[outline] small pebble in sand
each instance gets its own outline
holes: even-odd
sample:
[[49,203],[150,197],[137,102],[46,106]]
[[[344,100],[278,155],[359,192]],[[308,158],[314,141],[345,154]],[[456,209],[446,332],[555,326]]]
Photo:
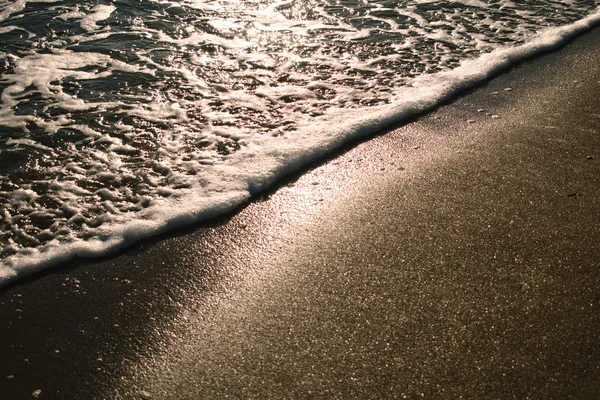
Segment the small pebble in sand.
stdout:
[[595,158],[592,156],[587,156],[586,159],[588,160],[592,160]]
[[469,119],[468,118],[467,123],[471,124],[477,122],[475,120]]
[[413,149],[418,150],[416,149],[420,149],[420,146],[413,146]]
[[490,94],[494,95],[498,95],[500,93],[497,91],[495,91]]
[[477,112],[480,113],[484,112],[486,110],[484,109],[477,109]]
[[151,400],[152,398],[151,394],[145,391],[141,391],[139,394],[140,398],[143,400]]
[[508,92],[513,90],[513,88],[509,87],[505,88],[504,90]]
[[33,392],[32,391],[31,397],[38,399],[41,394],[41,390],[38,389]]
[[495,114],[490,116],[492,117],[490,118],[495,119],[499,119],[500,117],[500,116]]

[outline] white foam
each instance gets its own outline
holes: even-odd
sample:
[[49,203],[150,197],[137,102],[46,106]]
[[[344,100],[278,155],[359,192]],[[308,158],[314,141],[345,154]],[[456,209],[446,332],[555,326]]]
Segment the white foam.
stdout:
[[18,12],[23,10],[26,7],[27,3],[33,2],[36,3],[55,3],[61,0],[12,0],[8,1],[4,1],[0,3],[0,21],[7,19],[11,15]]
[[[295,106],[313,101],[312,87],[335,88],[339,90],[332,102],[342,103],[351,99],[356,88],[346,88],[323,82],[302,86],[261,87],[255,96],[225,88],[207,96],[208,100],[221,97],[231,104],[261,110],[265,107],[261,99],[293,95],[300,99],[287,107],[285,114],[299,125],[292,135],[285,132],[278,136],[256,134],[251,130],[237,129],[230,132],[216,124],[206,127],[202,134],[241,139],[241,147],[234,154],[217,156],[199,149],[186,160],[177,158],[170,163],[155,162],[153,168],[161,173],[170,183],[183,186],[175,191],[170,187],[156,191],[161,197],[141,197],[137,200],[139,209],[136,213],[118,212],[113,203],[131,194],[125,190],[100,189],[92,193],[84,191],[72,182],[53,182],[51,189],[74,224],[91,217],[108,222],[97,227],[93,239],[85,241],[74,236],[68,225],[60,227],[64,239],[56,238],[36,248],[21,248],[0,263],[0,286],[17,278],[78,257],[94,257],[109,254],[135,242],[180,226],[208,219],[231,211],[260,191],[270,187],[284,176],[331,152],[350,140],[366,137],[390,125],[431,108],[458,92],[476,84],[522,59],[559,46],[570,38],[600,22],[600,9],[570,25],[541,31],[521,46],[501,48],[472,60],[464,61],[453,70],[416,77],[390,94],[391,104],[359,109],[343,109],[332,107],[312,119],[293,110]],[[105,55],[58,53],[27,56],[16,60],[16,75],[9,77],[13,94],[23,90],[26,85],[34,84],[44,93],[59,99],[66,108],[77,104],[58,88],[50,89],[52,80],[75,74],[91,74],[95,77],[109,72],[92,72],[74,71],[77,66],[102,65],[138,71],[142,69],[120,64]],[[173,102],[157,97],[154,102],[133,108],[130,113],[151,121],[173,120],[178,123],[189,123],[188,108],[207,109],[203,101]],[[120,167],[117,155],[88,149],[91,168],[98,179],[109,180]],[[185,144],[185,129],[175,126],[172,131],[163,133],[160,151],[176,155],[179,148]],[[105,212],[87,217],[77,206],[78,197],[96,195],[100,200]],[[219,43],[242,54],[252,54],[253,44],[245,40],[238,41],[219,38]],[[106,140],[113,149],[128,150],[121,141],[106,137],[90,128],[80,127],[80,131],[86,133],[92,140]],[[13,192],[12,201],[19,207],[28,206],[35,198],[35,193],[28,189]],[[224,112],[207,111],[207,117],[217,123],[232,117]],[[12,108],[13,96],[5,96],[6,89],[1,100],[7,109]],[[168,42],[184,46],[190,39],[163,38]],[[199,34],[194,39],[208,42],[216,38]],[[183,173],[181,169],[195,169],[193,180]],[[157,178],[148,174],[147,179],[150,185],[158,186]],[[18,69],[26,67],[35,69],[35,77]],[[341,60],[340,64],[353,62],[364,67],[359,60]],[[197,84],[195,90],[206,90],[207,85]],[[122,127],[122,133],[127,134],[131,128]],[[18,145],[31,145],[27,142],[14,141]],[[465,1],[471,5],[477,5],[476,1]],[[340,79],[348,76],[339,71]],[[75,173],[80,167],[73,165]]]
[[8,146],[21,145],[29,147],[47,151],[53,150],[35,141],[34,140],[21,138],[22,139],[15,139],[9,138],[6,142],[7,147]]
[[[69,11],[61,13],[58,18],[65,21],[72,19],[78,20],[81,27],[87,32],[94,32],[99,30],[98,22],[108,19],[110,16],[117,8],[113,5],[106,5],[98,4],[91,8],[81,7],[77,4],[75,8]],[[108,29],[108,26],[103,29]]]
[[116,8],[114,5],[106,5],[98,4],[91,9],[92,13],[86,15],[82,17],[80,23],[82,28],[87,31],[90,32],[94,31],[98,29],[97,23],[106,19],[109,18],[112,13]]
[[[61,85],[52,82],[59,82],[68,77],[80,80],[91,80],[110,76],[113,70],[153,74],[150,70],[144,69],[113,59],[107,55],[96,53],[77,52],[56,49],[48,54],[41,54],[35,53],[18,58],[13,56],[15,66],[12,74],[3,77],[1,81],[6,82],[10,85],[3,90],[0,100],[2,104],[0,111],[0,124],[11,127],[24,128],[28,122],[34,121],[40,126],[46,126],[51,131],[62,125],[70,123],[64,115],[55,121],[45,121],[32,115],[15,115],[14,107],[20,103],[19,96],[29,86],[35,86],[43,97],[54,99],[59,107],[68,111],[78,111],[94,109],[101,111],[120,106],[120,102],[86,102],[74,96],[64,92]],[[105,71],[87,72],[80,69],[89,66],[94,66],[110,68]]]
[[[3,26],[5,27],[0,27],[0,34],[2,34],[14,31],[15,30],[22,30],[22,28],[15,26]],[[29,37],[31,36],[31,33],[27,32]]]

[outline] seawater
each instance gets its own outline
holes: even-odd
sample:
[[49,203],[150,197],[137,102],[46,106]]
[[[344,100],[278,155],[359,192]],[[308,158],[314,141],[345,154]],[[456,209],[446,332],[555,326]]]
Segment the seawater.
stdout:
[[288,173],[323,156],[351,139],[365,136],[433,106],[524,57],[557,45],[600,21],[598,1],[582,0],[454,0],[352,1],[330,0],[120,0],[114,1],[0,0],[0,284],[73,258],[103,255],[143,238],[180,226],[227,213]]

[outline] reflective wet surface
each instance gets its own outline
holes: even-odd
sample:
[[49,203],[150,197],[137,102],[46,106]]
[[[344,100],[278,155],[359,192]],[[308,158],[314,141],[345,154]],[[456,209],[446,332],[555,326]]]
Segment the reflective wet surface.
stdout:
[[[119,1],[111,3],[60,1],[27,2],[0,2],[0,84],[2,107],[0,111],[0,255],[6,260],[17,253],[21,258],[14,265],[44,249],[60,250],[65,244],[76,244],[68,255],[101,253],[111,246],[104,243],[149,235],[176,219],[164,210],[180,207],[178,200],[190,205],[191,222],[199,211],[213,210],[215,202],[238,204],[267,182],[283,161],[300,159],[305,148],[335,140],[328,126],[329,117],[341,110],[358,110],[347,122],[375,107],[390,105],[403,100],[398,91],[416,77],[454,68],[463,60],[475,58],[504,45],[517,46],[542,28],[569,24],[586,16],[597,6],[595,1],[536,1],[519,4],[508,1],[247,1]],[[147,221],[143,228],[131,223],[137,220]],[[93,238],[96,245],[85,246]]]

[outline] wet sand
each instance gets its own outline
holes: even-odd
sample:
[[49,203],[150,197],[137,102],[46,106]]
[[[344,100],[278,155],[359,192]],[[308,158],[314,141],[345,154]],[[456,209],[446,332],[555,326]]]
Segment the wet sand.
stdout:
[[431,113],[351,149],[258,199],[230,218],[178,232],[138,246],[108,260],[79,262],[6,288],[0,294],[1,343],[0,400],[27,399],[38,389],[40,399],[137,398],[171,399],[256,398],[596,398],[600,397],[600,76],[600,30],[596,29],[557,52],[525,63]]

